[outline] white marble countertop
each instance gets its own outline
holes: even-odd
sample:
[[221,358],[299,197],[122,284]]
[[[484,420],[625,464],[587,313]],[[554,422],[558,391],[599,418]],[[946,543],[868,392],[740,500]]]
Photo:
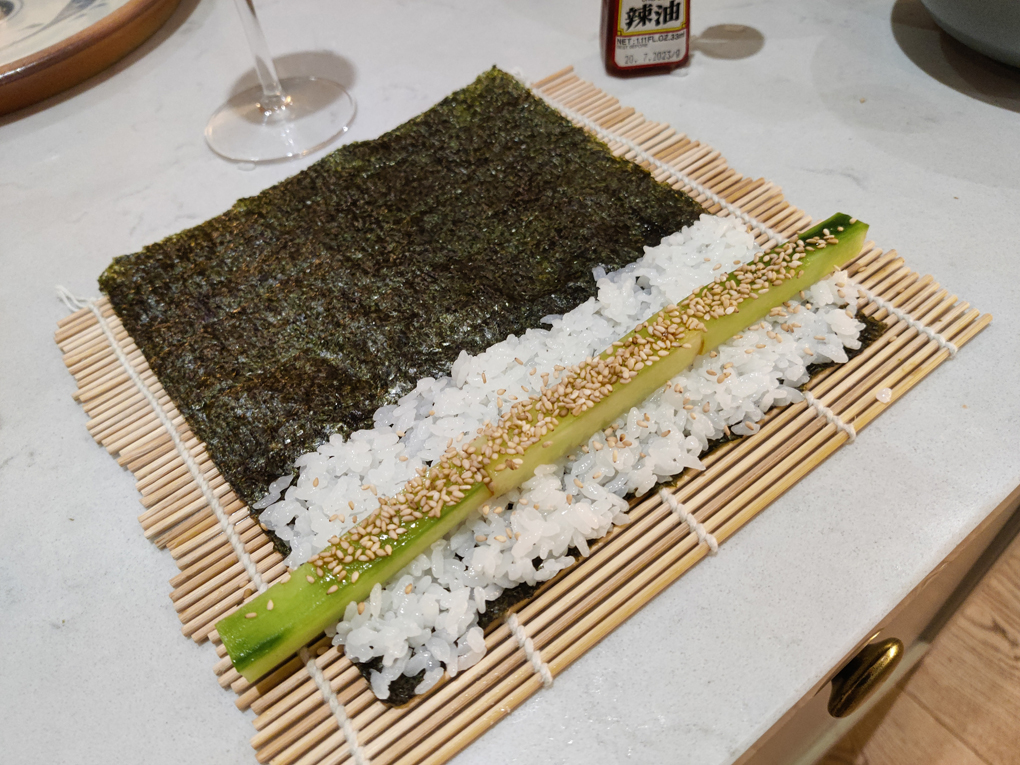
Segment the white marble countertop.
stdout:
[[[537,79],[568,64],[621,100],[722,150],[736,169],[780,183],[791,200],[820,217],[840,208],[870,222],[873,238],[994,317],[989,329],[727,543],[719,556],[701,564],[461,755],[457,763],[618,762],[728,763],[767,729],[1020,482],[1020,402],[1013,393],[1020,370],[1017,214],[1020,209],[1020,73],[989,63],[941,37],[917,1],[695,3],[691,25],[696,36],[718,24],[740,24],[760,32],[765,44],[755,53],[696,41],[691,65],[680,74],[626,81],[607,78],[599,62],[597,2],[526,0],[446,0],[428,5],[404,0],[270,0],[257,4],[284,73],[316,66],[349,84],[360,106],[347,140],[368,139],[408,119],[495,63]],[[232,3],[186,0],[167,26],[123,63],[62,97],[0,120],[0,685],[0,759],[13,763],[253,763],[250,720],[214,682],[212,649],[185,641],[167,595],[174,563],[141,537],[134,481],[91,440],[51,334],[65,310],[53,295],[58,282],[81,294],[97,294],[96,278],[110,259],[213,216],[318,158],[244,171],[215,157],[202,142],[203,123],[251,66]]]

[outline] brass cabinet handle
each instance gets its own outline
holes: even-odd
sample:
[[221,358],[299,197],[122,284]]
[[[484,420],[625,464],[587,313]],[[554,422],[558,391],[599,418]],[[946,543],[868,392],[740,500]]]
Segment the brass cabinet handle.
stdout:
[[903,644],[899,639],[891,638],[867,645],[837,673],[831,682],[831,692],[827,709],[832,717],[841,718],[850,715],[864,703],[885,681],[891,675],[902,658],[904,650]]

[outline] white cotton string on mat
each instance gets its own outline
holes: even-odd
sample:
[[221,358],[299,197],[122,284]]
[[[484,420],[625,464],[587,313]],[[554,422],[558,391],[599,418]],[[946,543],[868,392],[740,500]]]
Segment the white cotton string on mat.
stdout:
[[357,765],[369,765],[369,760],[363,749],[359,745],[356,731],[342,704],[333,689],[330,683],[311,655],[307,647],[302,647],[299,652],[299,656],[322,696],[327,703],[347,743],[353,762]]
[[751,216],[687,174],[660,160],[632,140],[604,128],[594,121],[562,104],[538,90],[532,91],[554,108],[570,119],[581,124],[607,142],[616,142],[624,145],[643,160],[689,187],[699,194],[712,201],[736,218],[759,230],[769,238],[782,245],[786,240],[782,235]]
[[853,442],[856,438],[856,432],[853,426],[845,422],[827,406],[819,400],[809,391],[803,391],[803,395],[805,400],[814,410],[817,415],[822,417],[829,423],[834,425],[838,430],[842,430],[848,437],[849,442]]
[[94,299],[76,297],[64,287],[57,285],[57,295],[70,310],[90,309],[94,315],[111,348],[128,376],[147,401],[172,440],[177,451],[216,517],[237,558],[241,562],[250,581],[261,593],[267,587],[229,519],[227,514],[170,418],[127,357]]
[[523,626],[520,622],[515,612],[511,612],[505,617],[505,621],[516,641],[528,660],[534,673],[542,679],[543,686],[547,688],[551,687],[554,681],[552,673],[549,667],[542,659],[540,651],[534,644],[532,639],[528,636]]
[[665,488],[659,490],[659,497],[682,522],[686,523],[696,536],[700,544],[707,545],[710,555],[714,555],[718,552],[719,544],[717,540],[692,513],[687,510],[672,493]]
[[902,310],[883,298],[879,296],[860,284],[851,284],[869,300],[904,322],[919,333],[925,335],[937,343],[940,348],[948,351],[950,358],[955,357],[958,351],[958,347],[939,333],[916,319],[908,313]]
[[[262,593],[268,586],[262,578],[230,521],[228,515],[184,443],[182,437],[154,395],[130,362],[105,318],[94,300],[76,297],[64,287],[57,286],[57,295],[70,310],[89,309],[94,315],[110,346],[129,377],[148,402],[171,438],[179,455],[186,465],[193,479],[213,511],[236,556],[243,566],[252,584]],[[342,705],[323,674],[305,647],[299,653],[309,673],[337,721],[344,735],[356,765],[369,765],[369,761],[358,745],[356,733]]]

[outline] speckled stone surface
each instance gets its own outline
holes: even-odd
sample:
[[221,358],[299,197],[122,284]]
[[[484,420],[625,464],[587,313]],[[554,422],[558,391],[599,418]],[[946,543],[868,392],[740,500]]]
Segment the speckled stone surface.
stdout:
[[[457,764],[613,762],[729,763],[774,722],[1020,483],[1020,401],[1010,391],[1020,372],[1017,287],[1020,263],[1015,224],[1020,206],[1020,159],[1013,140],[1020,125],[1020,74],[977,57],[940,34],[917,1],[694,3],[692,64],[673,75],[624,81],[607,78],[598,59],[598,6],[581,2],[446,0],[441,2],[270,0],[257,4],[283,73],[317,68],[349,84],[360,108],[347,140],[373,137],[411,117],[495,63],[537,79],[566,65],[646,114],[713,144],[742,172],[779,183],[792,201],[821,217],[839,208],[870,222],[872,237],[995,318],[990,328],[722,547],[720,555],[699,565],[456,759]],[[201,139],[205,120],[251,67],[232,4],[187,0],[165,29],[111,71],[50,102],[0,120],[0,538],[0,721],[0,761],[15,763],[252,763],[250,715],[240,714],[211,674],[215,654],[184,639],[167,596],[174,563],[141,537],[134,483],[89,437],[51,333],[65,309],[54,297],[55,283],[88,295],[109,260],[214,215],[316,158],[244,171],[214,157]]]

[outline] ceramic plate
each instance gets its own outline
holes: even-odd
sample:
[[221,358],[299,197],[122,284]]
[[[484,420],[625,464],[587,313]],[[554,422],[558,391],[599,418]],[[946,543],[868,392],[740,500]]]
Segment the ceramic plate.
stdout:
[[144,41],[170,16],[181,0],[0,0],[0,114],[31,104],[79,83],[117,61]]

